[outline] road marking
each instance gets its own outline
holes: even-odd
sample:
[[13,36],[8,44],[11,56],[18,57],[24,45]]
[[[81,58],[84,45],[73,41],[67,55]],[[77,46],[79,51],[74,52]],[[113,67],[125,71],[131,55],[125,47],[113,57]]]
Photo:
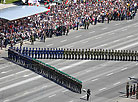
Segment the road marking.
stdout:
[[138,44],[138,42],[131,44],[117,49],[118,50],[120,50],[128,48],[134,46]]
[[83,98],[87,96],[88,95],[85,95],[80,98]]
[[7,73],[13,70],[10,70],[1,72],[3,74]]
[[85,70],[85,72],[90,72],[91,70],[90,68],[89,70]]
[[72,65],[63,67],[60,69],[58,70],[65,70],[70,68],[73,67],[77,66],[90,61],[91,60],[84,60],[73,64]]
[[127,22],[131,22],[133,20],[127,20]]
[[91,34],[95,32],[96,31],[91,31],[93,32],[88,32]]
[[[11,64],[7,66],[5,66],[0,68],[1,69],[8,68],[6,67],[17,65],[15,64]],[[6,65],[7,65],[7,64],[6,63]]]
[[138,65],[138,63],[135,64]]
[[104,30],[108,28],[106,27],[107,28],[102,28],[102,30]]
[[102,37],[100,37],[95,38],[98,39]]
[[29,73],[31,74],[27,74],[22,77],[27,77],[35,73]]
[[114,25],[116,25],[116,26],[121,24],[119,23]]
[[67,90],[63,90],[65,91],[61,91],[64,92],[69,91]]
[[81,42],[83,43],[87,43],[89,41],[84,41],[86,42]]
[[83,35],[79,35],[74,38],[82,37],[81,36]]
[[135,36],[133,35],[131,35],[129,36],[125,37],[128,38]]
[[72,101],[68,101],[70,102],[74,102],[74,100],[70,100]]
[[121,31],[126,31],[128,29],[124,29]]
[[102,91],[106,89],[105,87],[100,89],[98,90],[101,91]]
[[127,69],[128,68],[124,68],[120,70],[122,70],[122,71]]
[[117,85],[121,83],[119,82],[115,83],[112,85]]
[[99,79],[94,79],[92,80],[93,82],[98,80]]
[[48,46],[52,46],[54,44],[48,44],[50,45],[46,45]]
[[49,98],[56,96],[56,94],[52,94],[54,95],[50,95]]
[[26,80],[21,81],[17,83],[12,84],[8,86],[6,86],[2,88],[0,88],[0,92],[8,89],[11,88],[24,84],[30,82],[34,80],[36,80],[40,78],[41,78],[43,77],[39,75],[39,76],[34,77]]
[[64,42],[68,40],[66,39],[59,42]]
[[18,74],[28,71],[30,71],[26,69],[26,70],[21,71],[10,75],[4,76],[6,77],[1,77],[0,80],[11,77]]
[[3,58],[0,58],[0,60],[3,60]]
[[114,73],[110,73],[105,76],[109,76],[113,74]]
[[114,33],[107,34],[110,35],[114,35],[116,33],[112,32]]
[[74,45],[81,42],[88,40],[90,40],[94,38],[99,36],[103,36],[116,31],[119,31],[126,28],[137,25],[138,23],[134,23],[136,24],[132,24],[118,29],[113,30],[108,32],[102,33],[100,35],[94,36],[81,40],[71,43],[67,45],[61,46],[61,48],[64,47],[62,48],[69,46],[70,45]]

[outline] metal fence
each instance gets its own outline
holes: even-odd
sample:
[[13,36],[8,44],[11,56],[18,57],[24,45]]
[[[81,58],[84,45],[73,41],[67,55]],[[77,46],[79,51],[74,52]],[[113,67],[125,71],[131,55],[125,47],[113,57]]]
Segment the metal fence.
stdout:
[[26,54],[23,53],[23,51],[21,51],[21,49],[17,51],[18,47],[17,49],[13,48],[9,48],[8,51],[8,58],[14,62],[16,62],[16,63],[36,72],[53,81],[73,91],[79,93],[81,93],[82,83],[81,81],[61,71],[47,64],[45,64],[45,63],[34,58],[32,58]]

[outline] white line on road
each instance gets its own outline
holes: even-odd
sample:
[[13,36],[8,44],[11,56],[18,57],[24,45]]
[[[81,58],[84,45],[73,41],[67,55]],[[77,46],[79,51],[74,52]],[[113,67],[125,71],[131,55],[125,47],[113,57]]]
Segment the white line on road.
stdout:
[[12,66],[17,64],[11,64],[9,65],[8,63],[8,66],[1,67],[0,69],[2,69]]
[[133,37],[135,35],[129,35],[131,36],[127,36],[127,38]]
[[84,41],[86,42],[81,42],[83,43],[87,43],[89,41]]
[[114,73],[110,73],[105,76],[109,76],[113,74]]
[[119,48],[116,49],[119,50],[120,50],[128,48],[134,46],[138,44],[138,42],[134,43],[133,43],[129,45]]
[[98,80],[99,79],[94,79],[92,80],[93,82]]
[[[134,23],[136,24],[132,24],[118,29],[113,30],[108,32],[102,33],[98,35],[94,36],[81,40],[71,43],[67,45],[61,46],[61,48],[64,47],[66,47],[70,45],[71,47],[71,45],[75,45],[76,44],[87,40],[91,40],[94,39],[99,36],[103,36],[113,32],[119,31],[126,28],[137,25],[138,23]],[[77,37],[77,36],[76,35],[76,37]]]
[[95,32],[96,31],[91,31],[93,32],[88,32],[91,34]]
[[98,90],[101,91],[102,91],[106,89],[105,87],[100,89]]
[[121,31],[126,31],[128,29],[124,29]]
[[29,73],[31,74],[27,74],[22,77],[27,77],[35,73]]
[[54,95],[50,95],[49,98],[56,96],[56,94],[52,94]]
[[68,40],[66,39],[59,42],[64,42]]
[[98,39],[102,37],[100,37],[95,38]]
[[7,73],[13,70],[10,70],[1,72],[3,74]]
[[122,70],[122,71],[127,69],[128,68],[124,68],[120,70]]
[[0,78],[0,80],[11,77],[18,74],[28,71],[30,71],[26,69],[26,70],[21,71],[10,75],[8,75],[4,77]]
[[42,77],[43,76],[38,75],[40,76],[33,77],[29,79],[21,81],[22,82],[15,83],[8,86],[6,86],[2,88],[0,88],[0,92],[8,89],[14,87],[24,84],[30,82],[34,80],[36,80]]
[[121,83],[119,82],[115,83],[112,85],[117,85]]
[[83,35],[77,35],[79,36],[75,36],[75,38],[81,37]]
[[107,35],[111,35],[116,34],[114,32]]
[[72,101],[68,101],[70,102],[74,102],[74,100],[70,100]]
[[116,26],[121,24],[119,23],[114,25],[116,25]]
[[54,44],[48,44],[50,45],[46,45],[48,46],[52,46]]
[[108,28],[106,27],[107,28],[102,28],[102,30],[104,30]]
[[67,90],[63,90],[65,91],[61,91],[64,92],[69,91]]

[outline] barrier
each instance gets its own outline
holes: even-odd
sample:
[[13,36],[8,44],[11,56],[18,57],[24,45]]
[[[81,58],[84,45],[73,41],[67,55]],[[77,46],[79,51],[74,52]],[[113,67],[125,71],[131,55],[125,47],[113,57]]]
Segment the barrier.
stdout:
[[55,48],[41,48],[37,49],[36,47],[36,49],[32,48],[33,49],[29,48],[22,48],[24,49],[15,48],[17,52],[19,52],[23,54],[31,57],[37,59],[72,59],[81,60],[79,59],[84,60],[108,60],[125,61],[137,61],[138,59],[138,55],[137,51],[127,50],[113,50],[107,49],[109,50],[101,49],[69,49],[57,48],[59,49]]
[[[44,63],[44,62],[38,60],[34,58],[31,58],[29,55],[28,57],[29,53],[26,53],[30,50],[23,48],[23,50],[20,48],[21,49],[17,48],[9,48],[8,51],[8,58],[20,65],[21,65],[40,74],[49,79],[69,89],[75,92],[80,93],[81,93],[82,83],[81,81],[61,71],[57,69],[56,68]],[[18,53],[21,52],[23,53]]]

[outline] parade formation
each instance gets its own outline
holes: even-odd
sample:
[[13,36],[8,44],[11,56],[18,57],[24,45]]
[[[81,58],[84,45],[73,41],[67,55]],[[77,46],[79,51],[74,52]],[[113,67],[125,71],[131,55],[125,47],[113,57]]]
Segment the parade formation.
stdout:
[[107,60],[124,61],[137,61],[138,59],[138,53],[137,51],[127,50],[122,50],[100,49],[70,49],[66,48],[68,49],[62,48],[30,48],[26,47],[25,49],[25,47],[21,48],[22,47],[18,48],[19,47],[15,48],[14,46],[14,49],[18,52],[22,53],[24,55],[30,56],[30,57],[38,59],[64,59],[81,60]]
[[15,49],[11,48],[9,48],[8,51],[8,57],[11,61],[15,62],[15,63],[25,67],[26,68],[27,68],[47,78],[64,87],[65,87],[70,90],[74,92],[79,93],[81,94],[82,84],[83,83],[79,80],[59,70],[51,66],[40,61],[30,57],[26,55],[16,51]]

